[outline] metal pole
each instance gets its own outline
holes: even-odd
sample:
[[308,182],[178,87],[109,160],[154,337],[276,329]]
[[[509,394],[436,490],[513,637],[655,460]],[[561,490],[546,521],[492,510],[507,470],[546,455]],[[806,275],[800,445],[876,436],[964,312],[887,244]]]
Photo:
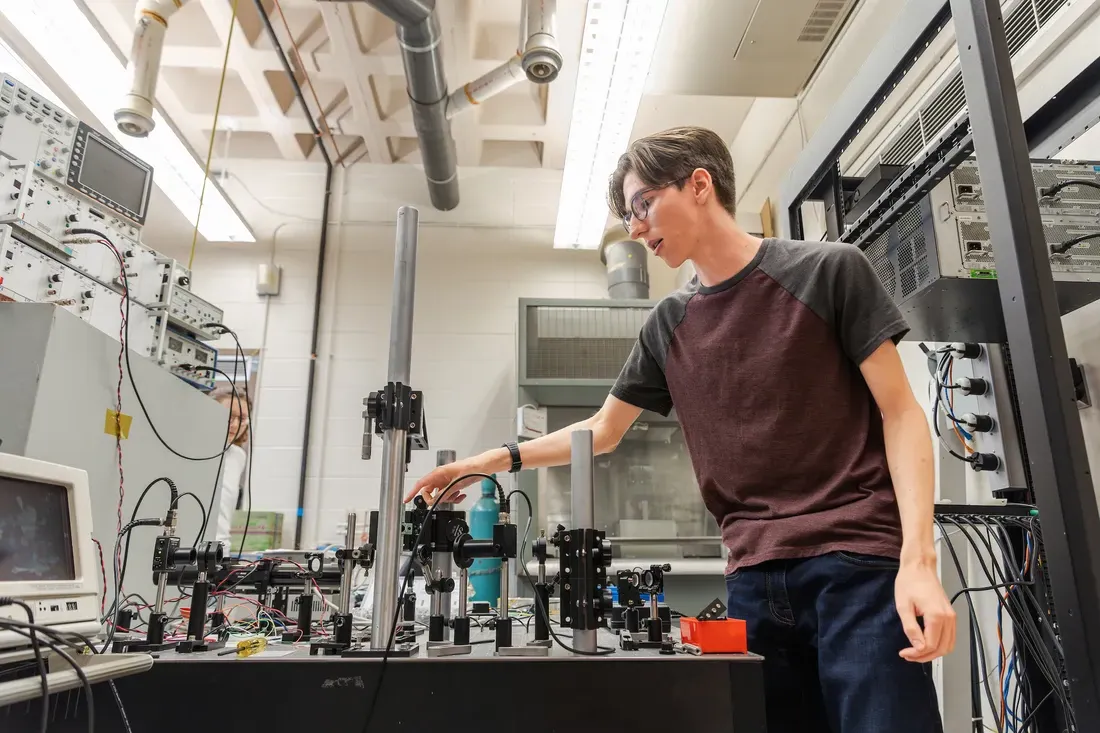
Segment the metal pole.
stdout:
[[[343,563],[340,590],[341,597],[339,606],[341,614],[349,614],[351,607],[352,583],[355,566],[355,562],[348,556]],[[356,528],[357,518],[355,512],[349,512],[347,516],[347,522],[344,547],[345,551],[350,552],[356,545]]]
[[[571,435],[571,501],[572,523],[574,529],[594,529],[594,503],[593,484],[594,466],[593,433],[588,430],[576,430]],[[597,649],[597,633],[595,629],[574,629],[573,646],[577,651],[594,653]]]
[[[398,600],[399,524],[406,466],[407,430],[403,428],[384,429],[383,440],[383,470],[380,495],[374,598],[371,645],[375,649],[386,648]],[[404,205],[398,212],[389,351],[388,382],[409,385],[415,284],[415,266],[417,243],[418,209]]]
[[[451,618],[451,592],[438,592],[433,595],[433,603],[438,597],[438,613],[443,619],[443,641],[449,641],[451,637],[451,630],[449,622]],[[440,578],[449,578],[453,576],[452,553],[448,552],[438,552],[433,554],[432,561],[432,567],[438,570]],[[439,450],[436,454],[436,465],[441,466],[453,463],[457,458],[456,450]],[[453,509],[453,503],[439,505],[437,511]]]
[[964,84],[990,226],[1000,294],[1015,374],[1025,439],[1043,530],[1058,627],[1064,650],[1071,699],[1080,730],[1097,730],[1100,719],[1100,626],[1094,622],[1100,615],[1100,514],[1091,481],[1082,428],[1073,397],[1067,350],[1041,221],[1000,5],[996,0],[951,0]]

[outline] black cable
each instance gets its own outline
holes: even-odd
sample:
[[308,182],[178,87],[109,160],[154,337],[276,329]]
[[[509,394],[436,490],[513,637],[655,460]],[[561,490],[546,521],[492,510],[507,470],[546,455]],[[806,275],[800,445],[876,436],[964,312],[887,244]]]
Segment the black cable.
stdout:
[[[162,520],[154,518],[133,520],[121,529],[116,538],[114,549],[115,567],[114,599],[113,606],[117,606],[121,591],[121,577],[122,571],[118,560],[121,541],[124,536],[128,536],[130,531],[139,526],[159,526],[163,524]],[[115,634],[116,624],[111,620],[108,627],[108,634],[102,650],[104,653],[110,647]]]
[[467,478],[482,477],[491,480],[498,487],[503,497],[503,488],[494,476],[482,473],[472,473],[458,477],[449,483],[434,500],[427,513],[422,523],[416,539],[412,546],[414,550],[410,557],[410,570],[404,575],[400,589],[397,595],[397,602],[386,647],[383,652],[382,664],[363,727],[363,733],[367,733],[376,709],[379,694],[381,689],[389,654],[395,638],[402,607],[402,599],[405,593],[409,578],[413,574],[411,566],[412,558],[415,558],[415,550],[421,543],[425,529],[429,526],[431,517],[438,506],[451,488]]
[[1078,236],[1061,243],[1050,245],[1051,254],[1064,254],[1073,247],[1083,242],[1094,239],[1100,238],[1100,232],[1095,232]]
[[[46,639],[42,639],[37,642],[47,647],[66,661],[74,670],[82,683],[86,697],[88,723],[87,727],[88,733],[94,733],[94,723],[95,719],[94,704],[92,688],[86,674],[80,665],[58,643]],[[9,628],[14,625],[6,620],[0,620],[0,628],[6,628],[10,631],[31,638],[32,644],[36,643],[32,634],[24,632],[16,628]],[[44,707],[46,703],[45,697],[43,701]]]
[[1021,583],[1020,581],[1009,581],[1011,582],[999,583],[985,586],[964,588],[955,593],[950,600],[952,605],[961,595],[982,591],[986,591],[1009,588],[1021,585],[1033,584],[1032,580]]
[[1049,187],[1039,189],[1040,198],[1047,198],[1054,197],[1065,188],[1074,185],[1089,187],[1100,190],[1100,183],[1091,180],[1079,179],[1067,179],[1060,182]]
[[[992,692],[989,688],[989,679],[988,666],[985,656],[985,646],[977,616],[970,594],[965,594],[970,618],[972,631],[977,635],[978,653],[983,679],[983,687],[991,710],[996,710],[997,706],[994,702]],[[950,536],[946,531],[940,518],[936,517],[934,521],[940,530],[943,541],[947,548],[957,571],[960,582],[966,584],[966,574],[951,541]]]
[[[249,406],[248,435],[249,450],[247,456],[246,494],[247,500],[246,518],[240,546],[236,556],[240,561],[248,534],[252,505],[251,480],[253,457],[255,447],[253,427],[251,399],[248,394],[248,374],[246,365],[245,370],[245,386],[244,390],[245,402]],[[246,364],[246,357],[238,337],[234,331],[219,323],[204,324],[204,327],[216,327],[231,335],[235,344],[236,353],[240,358],[240,363]],[[236,364],[234,370],[234,389],[236,389]]]
[[124,359],[128,380],[144,416],[157,440],[170,452],[174,455],[185,460],[201,462],[216,459],[227,451],[229,446],[225,446],[221,452],[211,456],[201,457],[188,456],[176,450],[166,442],[157,429],[146,407],[135,382],[130,361],[129,336],[130,314],[130,301],[128,281],[125,271],[125,265],[117,248],[108,236],[91,229],[72,229],[69,234],[86,233],[101,237],[100,243],[109,248],[115,255],[119,262],[125,307],[124,327],[125,337]]
[[[565,651],[582,656],[604,656],[615,652],[615,648],[597,646],[597,652],[583,652],[570,647],[564,644],[553,629],[550,619],[549,609],[543,605],[542,600],[536,591],[534,595],[536,607],[536,612],[541,612],[545,620],[549,631],[555,642]],[[529,512],[528,530],[533,516],[532,502],[526,493],[517,488],[508,494],[508,498],[517,493],[523,496],[527,504]],[[519,565],[532,589],[537,586],[522,560],[522,547],[521,545]]]
[[[932,409],[932,423],[935,434],[942,446],[955,458],[969,464],[973,464],[973,459],[956,453],[945,441],[939,427],[939,406],[941,401],[942,393],[941,389],[937,386],[936,393]],[[950,353],[944,353],[940,360],[936,374],[937,385],[944,383],[945,380],[943,374],[946,365],[951,357]]]
[[[40,733],[46,733],[49,714],[48,708],[49,688],[45,664],[37,634],[32,627],[28,635],[30,639],[36,665],[40,676],[42,695],[42,709],[40,723]],[[30,605],[21,600],[10,597],[1,597],[0,606],[9,605],[18,605],[27,613],[29,625],[35,625],[33,612]]]
[[[194,499],[200,510],[203,519],[202,526],[205,526],[207,521],[207,512],[201,500],[192,492],[181,493],[179,498],[190,497]],[[192,546],[196,547],[199,543],[200,539],[198,536]],[[200,529],[200,535],[201,533],[201,527]]]

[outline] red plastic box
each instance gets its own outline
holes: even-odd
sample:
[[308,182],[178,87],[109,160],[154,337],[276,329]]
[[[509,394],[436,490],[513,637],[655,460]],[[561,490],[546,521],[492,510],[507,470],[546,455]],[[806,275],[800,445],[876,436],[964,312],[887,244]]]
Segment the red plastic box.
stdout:
[[692,617],[681,617],[680,622],[682,643],[696,645],[704,653],[747,653],[747,629],[745,620],[735,619],[724,619],[705,621]]

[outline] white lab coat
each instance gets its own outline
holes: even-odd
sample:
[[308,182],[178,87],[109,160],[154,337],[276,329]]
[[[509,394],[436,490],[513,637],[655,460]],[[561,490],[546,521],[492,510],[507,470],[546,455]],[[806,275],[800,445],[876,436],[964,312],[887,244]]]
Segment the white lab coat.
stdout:
[[247,455],[244,449],[237,445],[231,445],[225,454],[221,474],[219,478],[220,498],[218,508],[216,528],[216,539],[223,544],[227,555],[231,549],[231,540],[232,522],[242,478],[247,462]]

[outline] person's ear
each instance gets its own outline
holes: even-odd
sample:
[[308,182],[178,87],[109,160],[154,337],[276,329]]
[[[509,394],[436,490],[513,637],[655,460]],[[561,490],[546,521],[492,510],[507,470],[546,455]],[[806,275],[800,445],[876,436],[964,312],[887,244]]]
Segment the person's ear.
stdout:
[[708,170],[701,168],[696,168],[692,173],[690,181],[697,203],[704,204],[707,202],[713,191],[713,182]]

